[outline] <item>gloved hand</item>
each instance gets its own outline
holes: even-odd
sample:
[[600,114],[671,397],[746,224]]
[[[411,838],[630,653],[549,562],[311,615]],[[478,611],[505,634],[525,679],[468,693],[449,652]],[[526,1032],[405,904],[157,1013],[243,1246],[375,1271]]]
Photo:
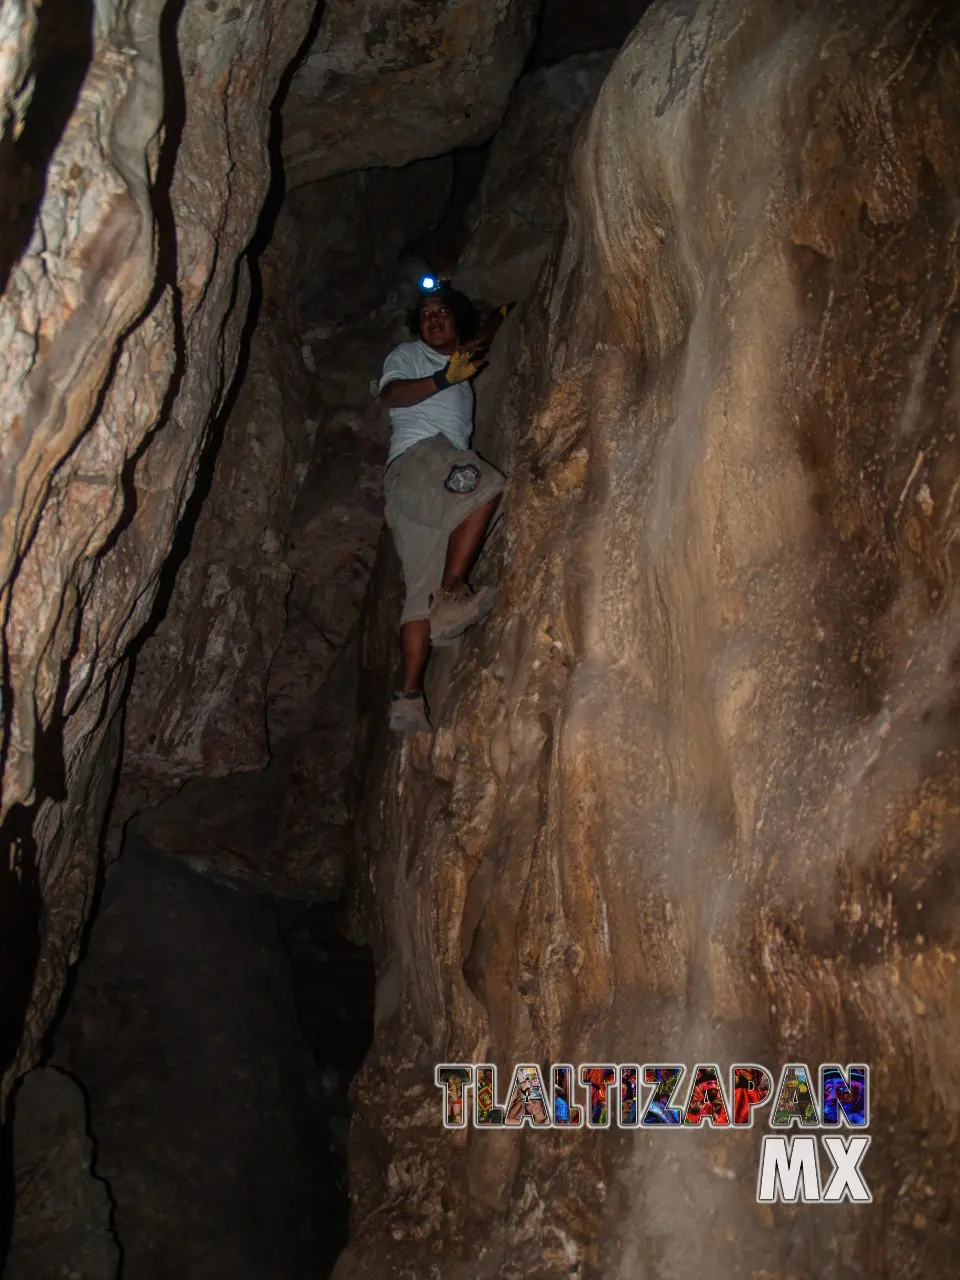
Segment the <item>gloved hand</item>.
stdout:
[[477,374],[483,366],[483,356],[481,352],[460,349],[454,352],[444,369],[434,374],[434,380],[439,390],[469,379]]

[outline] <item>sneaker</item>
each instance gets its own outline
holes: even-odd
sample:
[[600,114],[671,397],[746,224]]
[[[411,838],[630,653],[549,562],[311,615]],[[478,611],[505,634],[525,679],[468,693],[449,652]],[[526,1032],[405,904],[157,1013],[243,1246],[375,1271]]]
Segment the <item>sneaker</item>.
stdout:
[[436,646],[448,644],[488,614],[493,608],[497,595],[495,587],[485,587],[475,593],[465,582],[449,589],[441,588],[432,597],[430,614],[431,628],[431,643]]
[[418,690],[407,694],[401,693],[394,694],[389,711],[389,728],[398,733],[418,732],[431,733],[432,729],[428,716],[423,692]]

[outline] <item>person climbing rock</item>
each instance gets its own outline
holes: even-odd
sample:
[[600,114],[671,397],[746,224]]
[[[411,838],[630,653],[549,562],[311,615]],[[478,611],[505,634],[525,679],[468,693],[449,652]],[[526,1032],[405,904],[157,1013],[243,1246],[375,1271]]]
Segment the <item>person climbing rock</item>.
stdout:
[[497,594],[493,587],[474,592],[467,579],[500,500],[505,481],[503,474],[469,448],[474,412],[473,379],[484,366],[486,349],[507,309],[502,307],[478,332],[477,314],[471,301],[448,285],[427,282],[410,321],[417,340],[399,345],[386,358],[379,386],[381,402],[389,411],[392,433],[384,479],[386,517],[402,563],[407,592],[401,618],[402,688],[392,697],[389,725],[396,732],[428,732],[432,731],[422,685],[431,646],[447,645],[491,611]]

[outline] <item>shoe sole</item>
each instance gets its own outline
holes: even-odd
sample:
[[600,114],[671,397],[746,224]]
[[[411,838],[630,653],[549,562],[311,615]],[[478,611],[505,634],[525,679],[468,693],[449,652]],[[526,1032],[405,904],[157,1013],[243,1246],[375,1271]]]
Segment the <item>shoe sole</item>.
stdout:
[[496,588],[488,587],[477,593],[477,610],[467,621],[453,625],[449,625],[435,635],[431,631],[431,646],[436,647],[444,647],[450,645],[470,628],[478,623],[488,616],[496,603],[497,595]]

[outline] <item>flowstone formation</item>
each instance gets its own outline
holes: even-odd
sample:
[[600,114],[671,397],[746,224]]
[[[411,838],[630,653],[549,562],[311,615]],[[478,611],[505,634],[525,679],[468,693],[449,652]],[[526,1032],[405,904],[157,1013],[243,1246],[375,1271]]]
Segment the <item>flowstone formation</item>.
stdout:
[[[958,802],[956,542],[959,530],[960,320],[956,194],[960,165],[960,30],[951,5],[922,3],[655,5],[614,64],[572,158],[565,239],[535,297],[513,314],[491,356],[501,389],[483,402],[479,443],[511,468],[505,533],[480,570],[502,584],[490,621],[434,660],[427,689],[437,732],[398,743],[383,730],[400,598],[385,556],[377,567],[362,641],[359,917],[369,925],[379,965],[375,1044],[359,1079],[352,1137],[353,1239],[335,1277],[602,1277],[606,1280],[954,1275],[959,1243],[950,1210],[958,1017],[956,857]],[[434,1063],[492,1061],[505,1079],[516,1062],[732,1062],[868,1062],[874,1102],[866,1166],[874,1204],[843,1212],[755,1204],[760,1131],[674,1135],[443,1132]]]

